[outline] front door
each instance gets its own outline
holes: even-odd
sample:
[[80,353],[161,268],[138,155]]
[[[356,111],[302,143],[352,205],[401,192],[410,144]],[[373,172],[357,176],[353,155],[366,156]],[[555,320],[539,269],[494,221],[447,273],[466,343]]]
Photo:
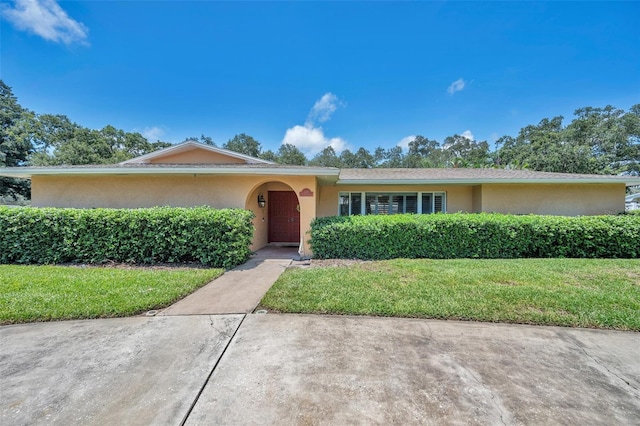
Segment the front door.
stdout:
[[291,191],[268,191],[269,238],[269,242],[295,243],[299,245],[300,239],[300,216],[298,200],[295,192]]

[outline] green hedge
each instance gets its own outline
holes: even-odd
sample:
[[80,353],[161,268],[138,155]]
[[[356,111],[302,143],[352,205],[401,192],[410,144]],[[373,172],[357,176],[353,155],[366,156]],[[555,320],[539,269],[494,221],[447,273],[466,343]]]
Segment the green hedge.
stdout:
[[640,216],[635,215],[570,217],[529,215],[525,216],[494,214],[457,214],[329,217],[313,220],[311,227],[311,243],[315,258],[344,258],[373,260],[396,258],[534,258],[557,257],[588,258],[637,258],[640,254]]
[[97,263],[108,261],[132,263],[198,262],[216,267],[230,268],[246,261],[252,252],[248,249],[253,235],[252,212],[239,209],[214,209],[206,207],[188,208],[102,209],[18,208],[0,207],[0,263],[45,264],[70,262]]

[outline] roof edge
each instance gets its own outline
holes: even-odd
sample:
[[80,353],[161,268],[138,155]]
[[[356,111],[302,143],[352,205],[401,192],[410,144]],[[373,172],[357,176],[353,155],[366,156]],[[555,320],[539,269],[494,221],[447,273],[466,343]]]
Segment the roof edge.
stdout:
[[193,140],[189,140],[184,142],[159,150],[118,163],[119,164],[128,164],[147,163],[151,160],[174,152],[178,153],[189,147],[199,148],[240,159],[247,161],[248,163],[271,164],[276,164],[273,162],[250,156],[233,151],[205,144]]
[[640,185],[640,177],[635,181],[629,181],[626,177],[612,178],[600,178],[508,178],[504,179],[498,178],[486,178],[442,179],[359,179],[340,179],[335,183],[339,185],[423,185],[446,184],[463,184],[467,185],[472,184],[517,184],[521,183],[532,184],[539,184],[548,183],[559,184],[564,183],[568,184],[585,183],[599,183],[603,184],[610,183],[625,183],[626,186],[635,186]]
[[329,168],[262,168],[228,167],[224,168],[210,167],[193,168],[188,166],[167,168],[158,168],[136,167],[131,165],[127,167],[87,167],[77,168],[43,167],[36,168],[22,167],[0,168],[0,176],[19,178],[30,178],[34,176],[45,176],[49,175],[68,176],[99,175],[182,175],[188,174],[231,175],[292,175],[315,176],[339,176],[339,169]]

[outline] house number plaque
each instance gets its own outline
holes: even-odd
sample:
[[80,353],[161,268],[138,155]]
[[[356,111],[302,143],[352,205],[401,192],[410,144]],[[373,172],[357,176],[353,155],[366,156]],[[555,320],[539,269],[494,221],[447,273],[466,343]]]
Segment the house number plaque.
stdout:
[[299,195],[302,196],[306,197],[307,196],[313,196],[314,194],[309,188],[305,188],[301,191],[300,191]]

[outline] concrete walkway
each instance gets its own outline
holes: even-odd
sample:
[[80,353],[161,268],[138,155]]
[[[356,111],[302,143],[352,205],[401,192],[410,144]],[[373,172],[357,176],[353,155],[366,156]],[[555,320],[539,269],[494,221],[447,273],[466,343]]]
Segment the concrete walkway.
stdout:
[[298,257],[297,248],[283,247],[267,247],[260,250],[246,263],[226,272],[220,277],[173,305],[158,314],[165,316],[250,313],[254,310],[264,295],[294,258]]
[[41,323],[0,327],[0,425],[222,425],[373,425],[377,424],[428,425],[590,425],[640,425],[640,333],[567,328],[393,318],[266,314],[169,316]]

